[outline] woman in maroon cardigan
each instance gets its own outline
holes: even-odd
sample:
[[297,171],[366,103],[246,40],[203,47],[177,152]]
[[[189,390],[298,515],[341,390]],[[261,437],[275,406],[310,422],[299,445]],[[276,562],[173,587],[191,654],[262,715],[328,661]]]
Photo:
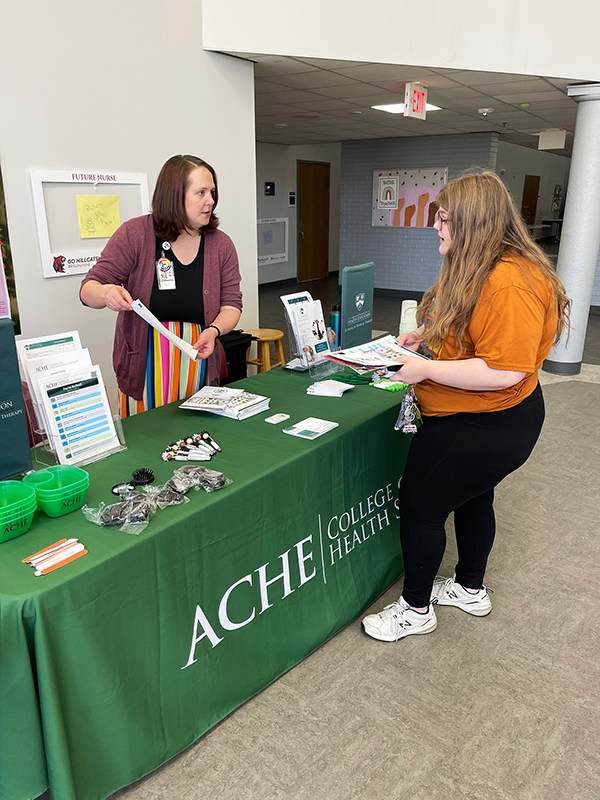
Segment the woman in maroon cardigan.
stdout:
[[[242,300],[237,252],[229,237],[217,229],[219,221],[214,212],[218,201],[217,179],[213,167],[195,156],[179,155],[168,159],[159,174],[152,202],[152,214],[132,219],[124,223],[109,240],[99,260],[83,280],[80,291],[81,302],[93,308],[108,308],[119,313],[116,325],[113,360],[119,391],[119,406],[123,417],[189,396],[204,384],[218,385],[223,349],[217,337],[232,330],[240,319]],[[192,361],[144,322],[131,308],[132,299],[138,299],[171,330],[190,343],[198,352],[198,361]]]

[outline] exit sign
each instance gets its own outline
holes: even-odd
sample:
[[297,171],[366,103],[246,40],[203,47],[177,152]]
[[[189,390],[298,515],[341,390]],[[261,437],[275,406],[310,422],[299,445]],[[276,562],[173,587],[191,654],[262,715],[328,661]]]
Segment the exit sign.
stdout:
[[426,116],[427,90],[422,84],[416,83],[405,83],[405,103],[404,116],[413,117],[425,120]]

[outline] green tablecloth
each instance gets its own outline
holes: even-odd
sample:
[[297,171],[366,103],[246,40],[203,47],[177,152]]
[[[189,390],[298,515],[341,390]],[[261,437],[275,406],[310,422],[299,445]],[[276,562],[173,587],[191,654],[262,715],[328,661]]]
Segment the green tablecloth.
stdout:
[[[390,585],[402,571],[395,501],[410,437],[392,431],[401,396],[359,385],[340,399],[306,396],[307,377],[279,369],[235,384],[271,397],[270,411],[241,422],[168,406],[124,421],[128,450],[89,466],[88,506],[114,501],[109,488],[142,465],[154,469],[158,483],[168,479],[177,465],[164,463],[159,455],[169,441],[207,428],[224,450],[210,463],[233,480],[232,486],[213,493],[191,492],[189,504],[161,510],[139,537],[89,524],[80,511],[53,520],[38,512],[29,533],[0,545],[0,799],[31,800],[50,786],[53,800],[99,800],[148,773],[192,743],[216,723],[339,631]],[[82,558],[40,579],[20,560],[63,537],[78,536],[90,552]],[[312,442],[289,436],[263,419],[277,411],[291,414],[288,425],[310,415],[339,422],[339,428]]]

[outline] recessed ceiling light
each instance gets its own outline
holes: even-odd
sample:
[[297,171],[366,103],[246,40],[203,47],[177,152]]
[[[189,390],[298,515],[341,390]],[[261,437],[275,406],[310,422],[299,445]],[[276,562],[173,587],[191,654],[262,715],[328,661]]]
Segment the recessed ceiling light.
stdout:
[[521,103],[517,105],[520,108],[525,109],[529,107],[530,107],[530,103]]
[[277,123],[273,125],[273,127],[278,128],[283,128],[288,127],[288,124],[284,123]]
[[363,112],[359,110],[353,110],[349,112],[350,114],[361,115]]
[[[391,104],[374,106],[370,107],[377,110],[385,111],[389,113],[398,114],[403,114],[405,107],[405,103],[397,103],[395,104]],[[426,111],[430,111],[443,110],[442,108],[428,103],[426,105]]]

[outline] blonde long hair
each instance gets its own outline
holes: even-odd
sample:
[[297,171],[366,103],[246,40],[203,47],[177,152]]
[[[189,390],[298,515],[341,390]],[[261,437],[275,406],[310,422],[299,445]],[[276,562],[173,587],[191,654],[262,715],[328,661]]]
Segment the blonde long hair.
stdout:
[[466,349],[466,332],[483,285],[499,261],[510,256],[520,256],[518,266],[527,278],[528,263],[534,265],[547,279],[555,296],[558,321],[554,343],[558,343],[563,330],[568,323],[571,302],[548,257],[532,239],[505,186],[495,173],[484,171],[476,173],[468,173],[448,183],[437,196],[436,203],[447,212],[451,236],[451,242],[436,283],[425,292],[417,311],[417,317],[420,325],[435,299],[435,306],[423,338],[424,344],[437,351],[453,327],[455,335],[457,351],[460,356]]

